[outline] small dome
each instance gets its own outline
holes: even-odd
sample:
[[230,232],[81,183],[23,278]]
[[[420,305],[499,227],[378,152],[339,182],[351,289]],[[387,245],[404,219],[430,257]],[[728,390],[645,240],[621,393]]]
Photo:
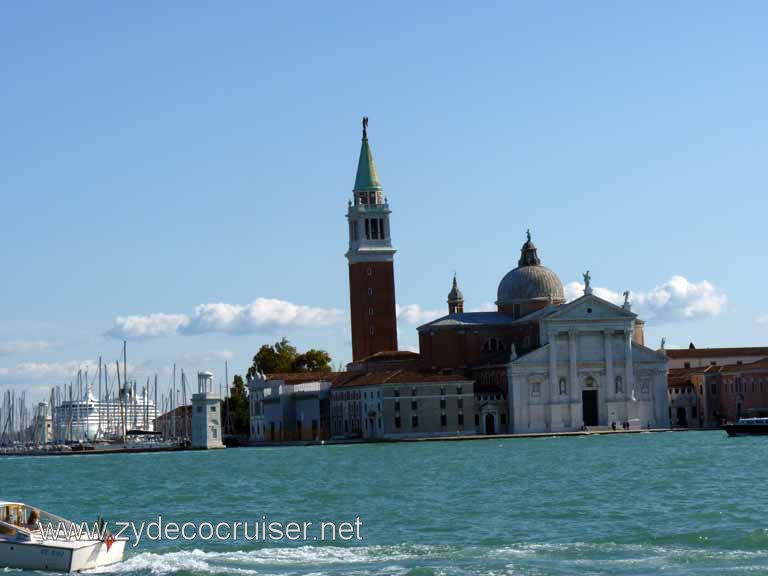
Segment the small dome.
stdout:
[[527,232],[527,240],[522,247],[518,267],[507,273],[500,282],[497,293],[497,306],[528,301],[547,301],[551,303],[565,303],[563,284],[555,273],[541,264],[537,254],[537,249],[531,238],[530,231]]

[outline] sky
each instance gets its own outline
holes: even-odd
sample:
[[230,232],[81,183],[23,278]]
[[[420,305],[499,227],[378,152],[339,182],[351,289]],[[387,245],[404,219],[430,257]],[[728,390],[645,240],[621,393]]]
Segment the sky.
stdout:
[[346,205],[354,182],[362,116],[367,114],[373,155],[391,208],[400,348],[417,348],[416,326],[447,312],[446,298],[455,270],[468,310],[492,309],[499,280],[515,266],[529,227],[543,263],[559,275],[570,298],[580,295],[583,271],[589,270],[598,294],[617,301],[630,288],[634,311],[646,320],[646,343],[655,349],[663,336],[669,347],[767,345],[766,188],[768,73],[766,64],[768,5],[761,2],[299,2],[7,2],[0,4],[0,201],[3,280],[0,284],[0,386],[36,394],[73,380],[81,367],[93,375],[99,356],[113,367],[127,339],[130,376],[141,380],[155,374],[167,384],[173,364],[191,371],[244,373],[260,345],[286,337],[299,347],[328,349],[336,366],[351,360],[348,302]]

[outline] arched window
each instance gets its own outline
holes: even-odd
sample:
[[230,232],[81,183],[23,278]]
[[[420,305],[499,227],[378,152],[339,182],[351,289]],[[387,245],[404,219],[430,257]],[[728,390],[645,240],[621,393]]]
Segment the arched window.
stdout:
[[561,377],[559,380],[559,394],[562,395],[567,395],[567,383],[565,378]]
[[615,381],[615,393],[619,393],[623,392],[623,381],[621,376],[616,376]]

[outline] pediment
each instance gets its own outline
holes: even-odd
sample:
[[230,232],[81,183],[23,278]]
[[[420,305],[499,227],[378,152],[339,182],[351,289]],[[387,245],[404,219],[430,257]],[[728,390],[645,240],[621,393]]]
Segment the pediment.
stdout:
[[593,294],[588,294],[561,306],[557,311],[547,317],[546,321],[602,320],[627,320],[637,318],[636,314],[599,297]]

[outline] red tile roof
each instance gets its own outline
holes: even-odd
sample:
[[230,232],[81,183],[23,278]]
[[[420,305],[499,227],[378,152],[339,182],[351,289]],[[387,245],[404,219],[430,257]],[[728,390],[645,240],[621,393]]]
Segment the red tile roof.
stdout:
[[665,350],[668,357],[676,359],[719,357],[754,356],[768,356],[768,347],[741,347],[739,348],[697,348],[675,349],[669,349]]

